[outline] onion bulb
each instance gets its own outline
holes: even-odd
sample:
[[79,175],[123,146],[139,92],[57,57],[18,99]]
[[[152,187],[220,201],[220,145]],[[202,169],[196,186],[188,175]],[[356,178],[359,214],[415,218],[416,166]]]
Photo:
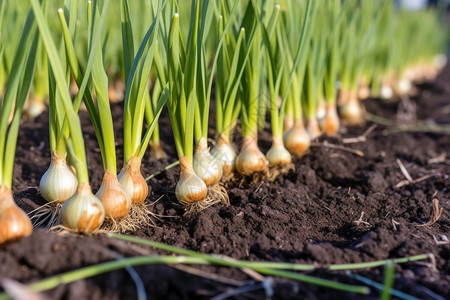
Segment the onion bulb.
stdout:
[[84,232],[93,232],[101,226],[105,218],[105,209],[100,201],[92,192],[88,183],[80,183],[76,192],[72,197],[65,201],[61,209],[61,219],[64,226],[73,229]]
[[150,155],[149,156],[151,160],[157,160],[169,157],[167,155],[159,143],[155,143],[152,141],[150,141],[149,144],[150,151]]
[[207,197],[207,187],[205,183],[195,172],[191,163],[184,156],[180,156],[179,160],[181,169],[180,178],[176,186],[175,193],[177,198],[179,202],[185,205],[189,205],[203,200]]
[[34,97],[30,98],[26,105],[24,109],[24,114],[29,118],[33,119],[39,116],[46,108],[43,99],[35,98],[37,97]]
[[218,183],[222,177],[223,173],[223,169],[221,164],[216,158],[211,155],[207,146],[207,140],[202,137],[197,145],[195,153],[193,159],[193,167],[196,174],[204,181],[207,186],[212,185]]
[[316,116],[318,120],[322,120],[325,116],[326,112],[326,103],[324,99],[320,99],[318,103],[317,108]]
[[359,101],[354,93],[351,93],[351,95],[348,101],[341,107],[340,111],[342,122],[348,125],[360,125],[365,122],[364,121],[364,109],[362,105]]
[[234,171],[237,154],[234,148],[231,144],[228,137],[225,133],[222,133],[219,138],[219,140],[215,147],[212,149],[211,153],[214,158],[222,164],[223,170],[223,175],[229,175]]
[[0,185],[0,244],[4,243],[8,241],[13,241],[25,236],[31,235],[33,228],[31,222],[27,215],[15,204],[11,190],[4,185]]
[[283,138],[286,149],[294,156],[299,157],[303,156],[308,149],[310,145],[310,137],[306,131],[303,124],[303,120],[297,120],[292,128],[287,132],[285,134]]
[[397,82],[396,86],[396,90],[397,94],[402,95],[406,95],[411,91],[413,86],[412,85],[411,81],[407,78],[403,77]]
[[325,134],[329,136],[337,134],[339,130],[340,124],[339,119],[336,108],[336,105],[328,105],[326,109],[326,114],[324,118],[321,123],[323,131],[325,132]]
[[359,78],[358,87],[359,85],[357,95],[358,99],[363,100],[364,100],[370,97],[370,90],[369,85],[367,81],[364,77]]
[[257,143],[257,139],[251,136],[245,136],[242,148],[239,154],[236,158],[236,168],[239,173],[243,175],[249,176],[257,172],[266,171],[268,163],[266,158],[263,153],[259,149]]
[[64,202],[74,194],[77,190],[78,182],[76,177],[70,168],[67,164],[65,158],[60,158],[58,155],[54,154],[51,159],[51,163],[48,169],[41,178],[39,187],[42,196],[49,202]]
[[129,194],[133,204],[142,204],[146,199],[148,195],[149,191],[148,186],[145,180],[140,171],[141,160],[136,156],[134,156],[121,171],[117,177],[119,182],[123,187]]
[[270,165],[275,166],[281,166],[290,164],[292,160],[291,154],[289,152],[284,146],[282,139],[275,137],[273,137],[272,147],[269,150],[266,154],[266,157]]
[[392,98],[394,94],[393,90],[389,85],[383,84],[380,89],[380,97],[383,99],[390,99]]
[[125,217],[129,212],[131,208],[132,202],[130,196],[126,190],[122,186],[119,182],[117,178],[114,174],[107,170],[106,169],[102,182],[101,186],[97,192],[95,196],[101,201],[105,210],[105,214],[107,218],[115,219]]
[[322,134],[320,129],[319,124],[316,118],[314,117],[312,117],[308,119],[307,126],[307,131],[310,137],[310,139],[314,140]]

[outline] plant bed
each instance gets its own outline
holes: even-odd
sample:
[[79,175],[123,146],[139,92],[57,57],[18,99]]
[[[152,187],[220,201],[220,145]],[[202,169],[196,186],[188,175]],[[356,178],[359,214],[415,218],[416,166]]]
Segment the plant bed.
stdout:
[[[389,132],[400,127],[375,124],[369,120],[365,126],[342,128],[346,132],[334,138],[323,137],[313,142],[312,147],[304,157],[295,161],[295,169],[271,181],[267,180],[241,188],[231,186],[228,190],[231,206],[215,205],[196,214],[184,215],[184,209],[176,200],[174,191],[180,167],[172,168],[149,180],[150,194],[147,200],[150,210],[158,215],[154,226],[146,226],[129,234],[205,253],[225,255],[236,259],[304,263],[313,263],[319,265],[365,262],[432,253],[435,259],[396,265],[394,288],[415,297],[431,299],[443,299],[450,296],[450,249],[447,238],[450,232],[449,205],[450,193],[449,134],[431,132],[438,125],[450,125],[450,70],[448,66],[434,83],[420,86],[419,94],[409,100],[417,106],[417,120],[413,120],[424,132]],[[0,282],[6,278],[28,283],[82,267],[130,256],[162,254],[166,252],[111,239],[102,234],[87,236],[52,232],[41,228],[18,242],[0,247]],[[208,298],[229,292],[235,299],[271,297],[277,299],[305,297],[309,299],[350,298],[360,299],[365,296],[342,292],[309,284],[272,278],[273,296],[254,276],[237,269],[207,266],[175,267],[164,265],[134,267],[150,298]],[[48,117],[45,113],[33,121],[26,121],[21,125],[14,168],[13,188],[16,202],[28,213],[46,203],[37,190],[39,181],[50,161],[48,146]],[[58,287],[43,294],[53,299],[120,299],[137,297],[136,283],[128,271],[123,269]],[[94,192],[100,186],[103,170],[96,140],[86,112],[80,112],[87,149],[95,149],[86,154]],[[145,178],[176,160],[168,114],[164,111],[161,120],[162,145],[170,157],[156,162],[144,158],[142,169]],[[349,272],[320,269],[306,274],[350,284],[367,285],[354,278],[355,274],[383,283],[383,267]],[[364,102],[370,116],[386,117],[395,122],[401,102],[371,99]],[[121,103],[111,106],[117,134],[116,143],[121,144]],[[259,144],[264,153],[270,148],[270,134],[267,128],[260,136]],[[434,224],[426,225],[433,216],[433,199],[438,199],[442,214]],[[362,136],[369,128],[373,129],[363,141],[350,143],[348,139]],[[380,292],[372,287],[368,300],[379,296]],[[400,165],[404,166],[414,181],[409,183]],[[364,156],[358,156],[353,150],[360,150]],[[118,157],[119,163],[123,156],[119,150]]]

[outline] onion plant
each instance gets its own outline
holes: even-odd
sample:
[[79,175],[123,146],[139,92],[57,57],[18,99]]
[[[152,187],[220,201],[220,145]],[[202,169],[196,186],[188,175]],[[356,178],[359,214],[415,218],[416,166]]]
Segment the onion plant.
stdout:
[[[48,201],[52,203],[62,203],[73,195],[77,191],[78,182],[75,175],[66,163],[67,150],[65,141],[69,136],[69,124],[66,119],[65,110],[61,100],[61,94],[57,88],[56,83],[56,79],[50,71],[49,82],[50,89],[49,106],[49,118],[51,161],[50,167],[43,176],[40,183],[40,188],[42,196]],[[91,94],[86,92],[89,76],[83,79],[82,83],[78,64],[71,41],[71,37],[75,35],[75,31],[77,8],[77,3],[74,1],[66,6],[66,12],[70,12],[69,23],[67,26],[64,14],[62,9],[57,10],[64,38],[64,43],[61,48],[62,52],[60,56],[63,62],[66,84],[70,83],[69,68],[71,68],[74,79],[79,83],[80,87],[79,91],[72,104],[76,113],[79,109],[84,93],[86,106],[90,108],[89,113],[95,112]],[[92,50],[90,56],[90,63],[86,72],[87,76],[91,72],[95,56],[95,51],[99,46],[99,42],[92,45]],[[99,132],[99,121],[93,115],[93,122],[96,132]],[[93,34],[92,39],[100,37],[101,32],[99,29],[95,36]],[[63,51],[65,45],[67,56]]]
[[69,86],[67,82],[62,62],[59,56],[54,42],[51,36],[49,27],[45,20],[42,8],[37,0],[30,0],[32,8],[34,12],[39,30],[48,55],[52,75],[55,81],[64,108],[65,116],[61,128],[63,131],[67,121],[69,132],[69,136],[63,136],[69,153],[70,160],[75,168],[78,181],[78,187],[76,193],[64,202],[61,211],[61,217],[63,225],[74,230],[86,232],[91,232],[97,230],[103,223],[105,216],[105,211],[101,202],[92,192],[89,182],[84,142],[79,118],[71,100],[69,92]]
[[209,1],[205,1],[202,7],[199,1],[192,0],[191,9],[191,19],[187,43],[184,43],[180,28],[180,16],[178,12],[173,15],[169,33],[167,59],[170,94],[167,104],[171,120],[174,137],[181,168],[180,178],[176,186],[176,196],[179,202],[185,205],[191,205],[195,203],[204,201],[207,196],[207,187],[205,183],[195,172],[193,166],[194,126],[197,96],[197,82],[198,78],[197,74],[199,67],[198,55],[201,45],[205,18]]
[[261,16],[259,16],[266,53],[267,78],[269,91],[271,124],[272,130],[272,146],[266,154],[267,159],[270,165],[275,166],[285,166],[290,164],[292,159],[291,155],[284,146],[283,137],[283,123],[282,123],[284,114],[285,102],[281,103],[280,108],[278,103],[281,83],[284,73],[284,69],[286,65],[286,55],[282,52],[287,51],[283,48],[288,46],[282,36],[280,30],[279,22],[280,6],[270,2],[266,6],[267,23],[261,20]]
[[329,54],[328,49],[328,34],[331,29],[326,27],[326,23],[322,20],[325,20],[328,12],[325,5],[316,8],[317,12],[313,13],[316,17],[312,20],[313,24],[313,36],[311,43],[308,60],[306,65],[305,84],[303,103],[305,109],[305,113],[307,125],[307,131],[311,139],[314,139],[321,135],[321,131],[319,127],[317,111],[318,111],[320,97],[323,97],[323,81],[326,64],[326,59]]
[[[293,156],[300,157],[306,152],[310,145],[310,138],[305,129],[303,118],[303,112],[301,103],[307,59],[310,48],[311,38],[313,30],[312,24],[314,19],[314,8],[315,2],[309,2],[289,1],[287,4],[286,13],[283,14],[281,20],[281,32],[284,36],[284,40],[288,41],[288,45],[285,52],[288,62],[288,68],[285,69],[285,74],[282,79],[281,86],[281,95],[286,98],[286,116],[289,121],[284,123],[288,126],[285,130],[283,138],[285,146]],[[298,34],[297,20],[303,20],[300,37]],[[288,84],[292,79],[292,85]],[[294,69],[294,60],[296,66]],[[290,70],[291,76],[288,75]],[[288,119],[292,118],[292,122]]]
[[254,1],[249,1],[245,11],[242,23],[246,31],[244,52],[249,52],[249,58],[246,62],[239,95],[241,103],[241,119],[243,143],[240,151],[236,158],[236,169],[241,175],[249,176],[259,172],[267,172],[268,163],[263,153],[259,150],[257,142],[258,132],[258,110],[261,93],[260,86],[260,80],[262,66],[263,54],[262,48],[263,48],[261,28],[256,18],[255,5]]
[[329,135],[333,135],[337,133],[340,127],[336,104],[337,96],[337,87],[336,85],[339,59],[341,55],[341,43],[339,38],[344,30],[343,22],[341,21],[343,14],[343,10],[341,1],[327,1],[328,16],[327,21],[327,29],[331,31],[330,39],[328,44],[329,50],[328,56],[326,62],[326,67],[324,77],[324,94],[326,106],[325,110],[325,114],[321,122],[321,127],[325,134]]
[[[26,214],[15,204],[12,192],[12,180],[14,159],[19,127],[24,104],[29,91],[34,72],[38,38],[32,12],[30,11],[27,17],[12,63],[8,79],[8,84],[5,93],[0,102],[0,244],[10,241],[32,234],[32,225],[30,220]],[[8,126],[9,116],[13,114],[12,122]]]
[[[49,108],[49,129],[51,162],[49,167],[42,177],[39,184],[41,195],[50,203],[61,204],[75,194],[78,186],[78,182],[76,177],[72,170],[67,163],[67,151],[65,139],[69,137],[69,128],[67,122],[64,125],[65,119],[65,111],[61,101],[61,95],[56,86],[55,76],[53,72],[48,72]],[[66,63],[63,64],[66,84],[69,82],[69,71]],[[75,22],[72,22],[72,29],[74,29]],[[61,57],[65,58],[62,52]],[[64,63],[67,60],[63,59]],[[46,54],[45,48],[43,49]]]
[[[228,197],[222,186],[216,185],[222,176],[222,166],[209,152],[207,145],[208,123],[212,81],[220,50],[216,51],[211,69],[207,68],[209,59],[204,47],[208,34],[210,25],[213,21],[213,11],[210,1],[199,2],[195,0],[191,2],[189,31],[187,35],[187,43],[180,25],[183,21],[177,11],[172,18],[168,37],[167,50],[167,60],[170,95],[167,106],[169,111],[177,151],[181,167],[180,178],[176,186],[175,194],[179,202],[186,206],[190,210],[196,210],[205,208],[219,201],[228,202]],[[193,146],[194,140],[198,146],[194,157],[193,153]],[[175,5],[173,10],[182,12],[182,6]],[[222,34],[218,47],[220,49],[224,39]],[[211,186],[208,193],[207,184]]]
[[[216,65],[216,60],[212,68],[208,68],[208,62],[205,44],[209,36],[210,25],[213,17],[213,10],[207,4],[202,7],[202,15],[199,24],[196,49],[197,63],[197,71],[195,75],[197,78],[195,82],[196,86],[194,91],[196,92],[195,112],[194,123],[195,141],[196,147],[193,159],[193,167],[196,174],[204,181],[207,186],[214,186],[221,180],[223,173],[222,163],[211,155],[207,142],[208,134],[208,126],[210,105],[212,82]],[[210,187],[210,190],[215,189]]]
[[[231,136],[237,123],[241,107],[241,102],[238,97],[239,90],[246,63],[249,57],[249,52],[245,53],[244,47],[246,30],[242,27],[238,27],[232,30],[228,29],[231,24],[240,22],[238,18],[233,22],[233,18],[237,15],[229,2],[222,1],[220,15],[218,19],[218,35],[223,37],[224,41],[223,46],[218,50],[219,54],[217,62],[217,73],[215,83],[216,132],[216,144],[211,153],[222,165],[223,175],[230,176],[235,169],[235,162],[237,154],[234,146],[231,142]],[[235,2],[234,7],[237,7]]]
[[156,47],[157,29],[159,24],[162,7],[162,1],[159,0],[153,22],[146,33],[137,52],[134,52],[134,38],[128,1],[124,0],[121,2],[122,8],[122,28],[124,67],[126,82],[124,109],[124,166],[118,176],[119,181],[131,197],[132,203],[137,204],[143,204],[148,195],[148,186],[140,171],[141,162],[149,143],[151,135],[156,125],[163,106],[169,97],[168,88],[165,86],[163,91],[159,96],[152,120],[143,136],[143,126],[145,111],[146,100],[148,96],[149,80]]
[[365,2],[358,6],[359,0],[351,5],[356,8],[346,10],[346,16],[347,24],[345,24],[347,30],[343,32],[344,45],[343,56],[344,61],[342,67],[341,80],[342,84],[340,97],[341,111],[341,117],[343,122],[350,125],[356,125],[364,122],[364,110],[358,99],[358,80],[360,79],[366,60],[370,60],[370,54],[372,49],[376,44],[376,37],[377,27],[382,19],[391,8],[391,0],[383,1],[381,5],[374,2]]

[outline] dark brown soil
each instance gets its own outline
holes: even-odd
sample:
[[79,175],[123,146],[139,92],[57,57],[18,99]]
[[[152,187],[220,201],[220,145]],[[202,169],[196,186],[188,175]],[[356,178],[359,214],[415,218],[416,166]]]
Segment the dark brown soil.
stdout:
[[[243,189],[235,187],[228,190],[231,207],[216,205],[195,215],[183,216],[184,210],[177,202],[173,192],[178,176],[178,166],[151,179],[150,210],[165,217],[155,221],[158,227],[146,227],[133,234],[141,237],[207,253],[223,254],[237,259],[327,264],[362,262],[428,253],[435,254],[436,270],[430,262],[396,265],[395,289],[419,298],[442,299],[450,297],[450,248],[448,243],[436,243],[450,237],[450,161],[450,135],[426,132],[405,132],[385,135],[388,126],[378,125],[367,137],[365,142],[345,144],[342,139],[362,135],[374,123],[369,122],[363,128],[343,128],[344,133],[338,137],[319,139],[303,158],[295,161],[295,170],[274,180],[256,183]],[[9,278],[28,283],[67,271],[101,262],[134,255],[164,253],[99,236],[79,236],[71,234],[58,234],[38,229],[32,235],[16,243],[0,247],[0,279]],[[34,121],[26,122],[21,126],[16,158],[13,187],[17,202],[28,212],[45,202],[38,193],[39,180],[49,164],[48,121],[46,113]],[[167,266],[144,266],[135,268],[145,286],[148,298],[178,299],[183,298],[209,298],[236,288],[232,282],[198,276]],[[45,293],[48,297],[74,299],[131,299],[137,297],[135,282],[126,270],[120,270],[59,287]],[[435,82],[420,86],[419,95],[410,98],[417,108],[416,118],[425,126],[450,123],[450,67]],[[273,278],[273,299],[299,298],[318,299],[373,299],[379,297],[379,292],[371,287],[371,294],[365,297],[287,280]],[[86,113],[81,113],[87,148],[91,183],[94,190],[98,189],[102,176],[101,156]],[[201,271],[256,287],[254,291],[234,295],[236,299],[259,299],[269,296],[251,277],[239,270],[215,267],[200,267]],[[171,158],[160,161],[144,161],[142,169],[144,177],[154,173],[176,159],[168,116],[163,114],[161,132],[164,148]],[[372,99],[365,102],[367,112],[396,122],[399,107],[405,103]],[[312,275],[351,284],[362,284],[347,273],[321,270],[308,273]],[[430,226],[421,226],[431,218],[433,194],[444,211],[438,221]],[[383,281],[383,267],[352,272],[379,282]],[[116,121],[118,152],[121,160],[121,106],[113,105],[113,114]],[[405,178],[396,160],[402,162],[414,180],[428,174],[425,180],[395,188]],[[260,148],[265,153],[271,145],[267,127],[260,137]],[[362,151],[364,158],[347,151],[330,148],[324,142]],[[436,160],[441,154],[445,158]]]

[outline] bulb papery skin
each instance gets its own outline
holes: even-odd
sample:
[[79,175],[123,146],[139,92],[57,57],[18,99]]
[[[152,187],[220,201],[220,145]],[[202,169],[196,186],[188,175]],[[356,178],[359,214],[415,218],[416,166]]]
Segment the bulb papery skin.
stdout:
[[362,105],[359,101],[356,96],[353,95],[349,100],[349,101],[342,106],[340,110],[340,112],[341,118],[343,123],[347,125],[360,125],[364,123],[364,113],[365,111]]
[[83,232],[89,233],[98,229],[102,224],[105,218],[105,211],[101,202],[92,192],[88,183],[81,183],[78,188],[76,193],[72,197],[65,201],[61,209],[61,219],[64,226],[68,228]]
[[41,178],[39,187],[42,196],[49,202],[53,202],[62,203],[75,194],[78,186],[78,182],[76,177],[70,168],[67,164],[65,158],[59,158],[55,153],[52,157],[51,163],[48,169]]
[[265,156],[259,149],[257,143],[257,138],[250,136],[245,136],[242,148],[240,152],[236,158],[236,169],[241,175],[249,176],[257,172],[266,171],[268,166],[268,162]]
[[207,186],[215,184],[219,182],[222,177],[223,173],[223,169],[222,165],[216,158],[211,155],[207,146],[207,141],[205,138],[201,138],[197,146],[193,159],[193,167],[196,174],[204,181]]
[[33,229],[31,222],[27,215],[15,204],[11,190],[4,185],[0,185],[0,244],[11,241],[17,240],[24,236],[27,236],[31,234]]
[[128,163],[121,171],[117,177],[118,180],[124,189],[129,193],[131,200],[133,204],[142,204],[146,199],[149,193],[149,189],[147,183],[142,175],[140,171],[140,166],[141,162],[138,157],[134,156]]
[[228,136],[223,133],[219,136],[219,140],[216,145],[211,151],[211,155],[218,161],[222,164],[223,171],[223,175],[228,175],[232,173],[235,169],[235,163],[237,154],[233,146],[230,144]]
[[319,124],[316,118],[313,117],[309,119],[307,125],[307,131],[309,135],[311,140],[313,140],[322,135],[319,125]]
[[100,187],[95,196],[100,200],[105,210],[105,216],[112,219],[121,218],[125,217],[131,209],[132,203],[129,193],[125,190],[119,182],[117,178],[114,174],[107,170],[103,178],[101,187]]
[[327,111],[325,117],[322,122],[322,128],[326,135],[331,136],[337,134],[339,130],[340,124],[339,118],[337,112],[336,106],[334,105],[328,105],[327,107]]
[[299,157],[303,156],[310,146],[310,137],[306,131],[303,124],[302,120],[297,120],[292,128],[287,132],[285,134],[283,138],[284,144],[287,150],[294,156]]
[[292,161],[292,157],[288,150],[285,148],[281,138],[279,138],[273,137],[272,147],[269,150],[266,154],[266,157],[268,161],[271,166],[281,166],[290,164]]
[[205,183],[195,172],[192,166],[186,157],[182,156],[179,158],[181,167],[180,178],[175,189],[175,193],[178,201],[184,205],[189,205],[194,203],[205,199],[207,195],[207,187]]

